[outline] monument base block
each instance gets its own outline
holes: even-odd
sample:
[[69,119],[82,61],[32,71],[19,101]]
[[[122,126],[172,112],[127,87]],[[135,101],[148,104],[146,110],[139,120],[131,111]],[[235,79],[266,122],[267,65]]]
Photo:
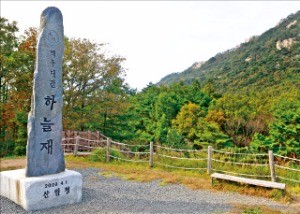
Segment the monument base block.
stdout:
[[41,176],[37,177],[25,177],[25,169],[19,169],[17,170],[13,170],[0,172],[0,179],[1,185],[0,192],[1,196],[6,197],[11,200],[23,207],[27,211],[43,209],[54,207],[62,205],[72,204],[80,202],[82,197],[82,175],[76,171],[68,170],[57,174]]

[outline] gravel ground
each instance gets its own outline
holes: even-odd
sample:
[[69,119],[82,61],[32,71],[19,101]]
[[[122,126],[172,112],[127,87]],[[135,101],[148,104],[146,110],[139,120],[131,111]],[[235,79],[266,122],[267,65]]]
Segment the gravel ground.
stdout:
[[32,212],[27,212],[22,208],[9,200],[0,196],[1,214],[26,213],[38,214],[47,213],[54,213],[52,214],[65,213],[71,214],[80,213],[134,213],[199,213],[203,214],[208,213],[223,213],[232,211],[234,203],[249,205],[264,205],[278,209],[284,210],[288,207],[264,198],[246,196],[235,193],[212,192],[204,190],[192,190],[180,185],[169,185],[161,186],[159,181],[144,183],[131,181],[127,181],[114,177],[107,178],[98,174],[99,169],[91,169],[78,170],[83,176],[83,198],[81,203],[53,208],[45,210]]

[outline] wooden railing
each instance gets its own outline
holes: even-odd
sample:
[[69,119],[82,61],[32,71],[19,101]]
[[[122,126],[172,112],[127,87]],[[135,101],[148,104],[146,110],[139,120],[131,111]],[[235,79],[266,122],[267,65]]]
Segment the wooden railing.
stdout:
[[101,146],[103,146],[103,144],[99,142],[103,142],[106,144],[107,137],[99,132],[99,131],[94,132],[90,131],[84,131],[86,132],[80,131],[73,131],[67,130],[62,132],[62,141],[63,149],[65,153],[77,153],[78,151],[85,152],[91,152],[93,148]]
[[[102,153],[108,163],[111,159],[120,161],[144,163],[148,163],[151,168],[156,165],[168,168],[197,171],[207,171],[207,175],[215,172],[249,178],[256,178],[264,180],[268,180],[277,181],[275,180],[288,181],[294,183],[300,183],[299,176],[300,170],[299,166],[300,160],[275,154],[271,150],[267,153],[238,153],[230,151],[213,149],[210,145],[207,149],[197,150],[170,148],[156,145],[152,142],[141,145],[131,145],[114,141],[98,132],[76,132],[66,131],[62,143],[63,150],[67,153],[77,155],[99,155],[91,153],[93,149],[98,149],[106,151]],[[294,167],[284,163],[291,163],[294,162]],[[242,159],[245,155],[249,159]],[[90,137],[85,139],[83,136]],[[186,156],[187,152],[191,155]],[[290,177],[293,172],[294,176]],[[191,165],[191,162],[196,163]],[[256,172],[255,168],[259,170]]]

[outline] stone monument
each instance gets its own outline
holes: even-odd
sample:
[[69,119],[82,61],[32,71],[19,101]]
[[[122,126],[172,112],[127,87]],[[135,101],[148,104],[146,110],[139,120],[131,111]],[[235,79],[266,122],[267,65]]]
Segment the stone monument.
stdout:
[[42,12],[37,47],[37,58],[36,69],[34,75],[34,80],[32,100],[31,111],[28,117],[28,128],[27,161],[26,176],[31,177],[59,173],[65,170],[64,156],[61,145],[62,133],[62,60],[64,48],[64,38],[62,16],[61,12],[58,9],[49,7]]
[[34,74],[34,82],[31,109],[28,118],[27,165],[26,169],[4,171],[0,173],[1,188],[0,192],[2,196],[6,197],[18,204],[28,211],[41,209],[80,202],[82,195],[82,177],[80,173],[70,170],[65,170],[65,162],[61,144],[62,134],[62,108],[63,104],[62,95],[62,62],[64,47],[63,17],[59,9],[52,7],[48,7],[42,13],[37,45],[36,66]]

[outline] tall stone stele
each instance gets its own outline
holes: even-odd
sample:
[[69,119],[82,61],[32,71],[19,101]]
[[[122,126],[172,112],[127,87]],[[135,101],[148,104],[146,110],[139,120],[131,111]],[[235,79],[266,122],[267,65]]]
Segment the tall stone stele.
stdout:
[[62,91],[62,62],[64,46],[63,18],[59,9],[53,7],[49,7],[42,12],[37,46],[36,65],[34,76],[34,80],[31,110],[28,117],[28,131],[27,154],[27,161],[26,176],[30,177],[53,174],[63,172],[65,168],[64,156],[61,145],[62,133],[62,108],[63,104]]
[[36,67],[34,74],[34,80],[31,110],[28,117],[27,167],[24,169],[13,170],[0,172],[0,195],[6,197],[18,204],[28,211],[42,209],[80,202],[82,197],[82,177],[80,173],[70,170],[65,169],[65,165],[64,156],[61,143],[62,137],[62,108],[63,104],[62,93],[62,62],[64,47],[63,20],[62,14],[59,9],[52,7],[48,7],[42,12],[37,47]]

